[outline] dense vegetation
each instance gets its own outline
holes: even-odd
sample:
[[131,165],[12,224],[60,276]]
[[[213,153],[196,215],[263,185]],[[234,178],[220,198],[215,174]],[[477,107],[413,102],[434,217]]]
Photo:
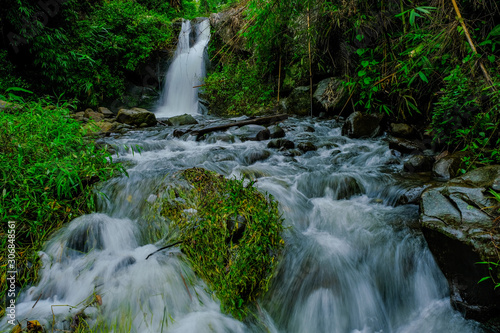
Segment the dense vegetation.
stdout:
[[[123,171],[121,165],[111,163],[111,156],[106,150],[97,148],[84,134],[79,123],[68,117],[72,108],[71,104],[45,99],[25,103],[10,90],[10,97],[0,95],[0,99],[10,102],[0,108],[0,208],[2,261],[7,259],[7,234],[11,234],[7,221],[14,221],[17,268],[17,282],[19,287],[31,284],[37,279],[37,271],[40,264],[38,254],[49,235],[63,224],[80,215],[90,212],[94,209],[94,195],[91,185],[99,181],[103,181]],[[7,285],[6,280],[7,269],[2,271],[0,297],[4,299]],[[1,316],[6,304],[2,303]]]
[[197,275],[204,279],[220,300],[223,311],[241,319],[247,315],[248,307],[258,296],[267,291],[280,251],[284,243],[281,237],[283,226],[276,202],[260,193],[252,184],[246,184],[242,181],[234,179],[226,179],[219,175],[200,168],[184,170],[181,175],[191,185],[184,189],[169,185],[163,190],[162,199],[156,204],[156,210],[172,225],[171,230],[177,230],[178,234],[176,240],[182,240],[181,249],[186,255]]
[[437,149],[468,150],[473,154],[467,159],[468,167],[500,162],[499,149],[499,96],[498,92],[500,55],[500,7],[496,1],[460,0],[456,11],[453,1],[422,1],[310,0],[306,1],[252,0],[240,4],[243,8],[232,22],[239,31],[235,42],[224,45],[220,42],[211,52],[216,68],[207,79],[205,92],[214,109],[233,114],[254,112],[275,105],[279,89],[282,98],[298,85],[308,86],[312,75],[313,84],[327,77],[339,77],[348,91],[348,100],[335,111],[342,109],[384,113],[393,121],[406,121],[417,125],[434,140],[432,146]]

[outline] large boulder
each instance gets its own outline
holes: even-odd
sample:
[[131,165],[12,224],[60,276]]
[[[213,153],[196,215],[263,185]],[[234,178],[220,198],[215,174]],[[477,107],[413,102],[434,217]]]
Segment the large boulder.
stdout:
[[346,120],[342,128],[342,135],[347,136],[351,138],[372,138],[377,136],[382,133],[382,129],[380,124],[383,117],[383,114],[366,114],[358,111],[351,114]]
[[198,124],[198,122],[192,115],[188,114],[183,114],[185,115],[180,115],[172,117],[167,120],[167,124],[171,126],[175,126],[190,125]]
[[270,132],[265,126],[256,125],[250,124],[252,125],[246,125],[241,127],[237,129],[231,133],[239,137],[243,141],[259,141],[268,140],[270,137]]
[[148,126],[153,126],[157,124],[157,120],[154,113],[148,111],[144,109],[136,108],[131,109],[121,109],[119,110],[116,118],[117,122],[129,125],[138,126],[142,126],[140,125],[145,124]]
[[[500,317],[500,288],[494,289],[493,279],[499,282],[500,272],[496,267],[478,263],[483,262],[498,262],[500,238],[497,220],[499,202],[494,200],[488,191],[500,183],[500,166],[491,166],[477,169],[454,179],[442,185],[427,189],[422,195],[420,200],[422,230],[431,251],[449,283],[452,305],[463,313],[466,317],[480,321],[485,322],[495,317]],[[481,279],[489,276],[494,278],[478,283]]]
[[[243,7],[229,9],[229,10],[211,14],[210,17],[210,24],[214,31],[214,37],[218,37],[222,40],[223,44],[228,46],[230,49],[238,51],[249,52],[247,47],[246,38],[241,36],[239,33],[241,28],[243,28],[243,24],[246,22],[243,18],[245,6],[241,6]],[[238,36],[238,38],[234,37]]]
[[346,90],[342,84],[342,81],[334,78],[329,78],[319,82],[313,96],[315,104],[317,104],[321,106],[325,112],[330,112],[343,106],[342,103],[345,99],[346,95]]

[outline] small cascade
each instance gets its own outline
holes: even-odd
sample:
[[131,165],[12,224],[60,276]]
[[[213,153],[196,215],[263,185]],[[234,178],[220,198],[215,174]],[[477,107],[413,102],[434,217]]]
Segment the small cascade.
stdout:
[[156,112],[156,117],[169,117],[182,114],[197,114],[199,110],[198,91],[206,72],[205,68],[207,60],[206,50],[210,37],[210,24],[208,19],[205,19],[196,24],[192,24],[188,19],[183,21],[176,52],[173,62],[170,66],[166,76],[164,92],[160,100],[158,108]]

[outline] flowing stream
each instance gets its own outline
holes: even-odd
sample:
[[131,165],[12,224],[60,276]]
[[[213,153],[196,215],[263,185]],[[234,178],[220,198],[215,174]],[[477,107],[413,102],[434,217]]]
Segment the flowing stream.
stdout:
[[[41,281],[23,292],[18,299],[16,315],[21,322],[37,319],[47,330],[69,330],[84,319],[99,332],[298,332],[399,332],[404,333],[483,332],[478,323],[466,320],[450,306],[446,282],[417,227],[418,209],[417,205],[398,205],[400,197],[415,184],[395,176],[403,170],[401,157],[389,150],[387,143],[380,139],[354,140],[341,136],[341,124],[335,121],[291,118],[281,124],[288,139],[296,143],[312,142],[319,150],[300,154],[295,150],[267,149],[267,141],[244,141],[240,139],[241,129],[232,128],[223,133],[213,133],[200,142],[190,135],[175,139],[172,127],[157,127],[134,131],[106,139],[119,153],[117,160],[126,164],[129,175],[113,179],[101,185],[98,212],[75,219],[56,234],[41,253],[44,265],[40,273]],[[221,312],[219,304],[203,282],[195,276],[179,249],[174,247],[158,253],[146,261],[146,256],[169,242],[161,236],[168,233],[168,226],[145,218],[149,203],[155,200],[159,184],[174,181],[170,176],[176,171],[196,166],[215,171],[227,177],[247,177],[257,180],[256,185],[260,190],[272,194],[279,203],[286,227],[284,256],[268,293],[259,302],[259,313],[243,323]],[[223,120],[207,116],[194,115],[202,124],[217,124]],[[10,330],[5,317],[0,324],[0,331]],[[95,295],[99,295],[102,305],[98,305]]]

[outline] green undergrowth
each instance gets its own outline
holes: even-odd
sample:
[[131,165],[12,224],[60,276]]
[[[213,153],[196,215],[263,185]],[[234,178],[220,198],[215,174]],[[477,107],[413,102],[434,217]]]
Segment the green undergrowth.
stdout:
[[[104,150],[97,149],[94,143],[86,136],[78,123],[69,117],[71,104],[64,102],[57,102],[47,99],[41,99],[36,102],[26,102],[14,95],[15,91],[10,90],[10,97],[0,96],[7,104],[0,108],[0,218],[1,222],[0,239],[2,268],[7,267],[7,243],[10,226],[15,225],[15,258],[17,262],[17,285],[22,288],[37,281],[37,271],[40,266],[38,254],[49,235],[63,224],[80,215],[90,212],[94,209],[94,197],[91,184],[108,179],[114,175],[124,171],[121,165],[112,163],[110,154]],[[4,298],[6,291],[6,270],[2,270],[0,298]],[[2,302],[1,316],[4,310]],[[13,220],[14,224],[6,223]]]
[[178,240],[182,240],[181,249],[191,264],[195,273],[205,281],[221,302],[221,309],[239,319],[244,319],[248,313],[249,307],[256,298],[267,291],[284,242],[281,236],[283,229],[281,216],[278,210],[277,203],[272,197],[263,194],[250,184],[246,184],[243,180],[227,179],[215,173],[199,168],[192,168],[181,172],[180,177],[186,180],[191,186],[184,188],[170,186],[163,190],[163,194],[155,205],[161,216],[167,219],[178,232]]

